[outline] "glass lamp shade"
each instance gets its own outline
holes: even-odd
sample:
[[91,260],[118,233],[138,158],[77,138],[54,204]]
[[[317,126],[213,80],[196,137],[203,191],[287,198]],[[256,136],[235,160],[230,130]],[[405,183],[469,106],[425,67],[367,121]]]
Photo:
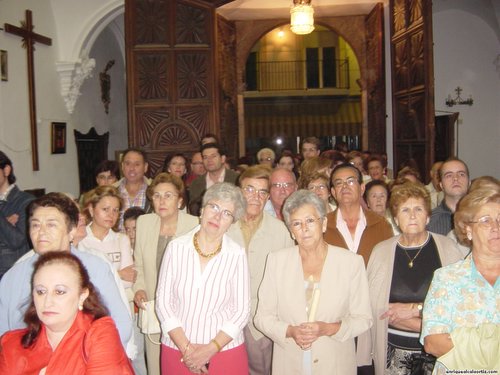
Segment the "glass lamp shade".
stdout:
[[302,35],[311,33],[314,29],[314,10],[311,5],[301,4],[297,4],[292,7],[290,11],[291,17],[291,30],[296,34]]

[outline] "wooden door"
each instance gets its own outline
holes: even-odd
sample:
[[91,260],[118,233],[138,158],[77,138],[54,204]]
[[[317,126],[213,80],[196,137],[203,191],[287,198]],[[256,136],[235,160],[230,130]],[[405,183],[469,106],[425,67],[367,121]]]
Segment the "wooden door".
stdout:
[[391,47],[392,94],[393,112],[394,166],[395,172],[410,159],[416,160],[422,176],[426,176],[434,160],[434,89],[432,37],[432,2],[428,0],[390,0]]
[[455,143],[455,123],[457,122],[459,113],[457,112],[452,114],[436,116],[435,119],[435,161],[444,161],[452,156],[456,156]]
[[180,152],[190,154],[199,149],[200,136],[207,132],[218,133],[218,97],[216,93],[217,71],[215,63],[216,49],[214,44],[215,38],[215,8],[213,4],[192,0],[125,0],[125,25],[126,39],[128,114],[129,145],[143,148],[147,153],[150,164],[150,175],[154,175],[161,167],[167,153]]
[[77,130],[74,130],[75,142],[76,142],[78,163],[80,188],[80,194],[88,191],[96,186],[95,171],[96,166],[102,161],[108,159],[108,154],[109,132],[99,135],[96,131],[94,127],[92,127],[87,134],[82,133]]
[[383,3],[378,3],[366,18],[365,22],[366,28],[366,62],[367,70],[366,79],[367,105],[368,129],[368,149],[374,152],[379,153],[386,152],[386,119],[385,70],[384,47],[384,28]]

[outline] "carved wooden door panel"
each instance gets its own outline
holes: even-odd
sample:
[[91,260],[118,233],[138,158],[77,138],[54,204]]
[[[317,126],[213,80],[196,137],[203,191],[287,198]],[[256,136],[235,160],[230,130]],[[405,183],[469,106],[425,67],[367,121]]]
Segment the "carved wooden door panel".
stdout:
[[427,0],[390,0],[392,78],[393,128],[394,150],[394,169],[398,169],[410,159],[414,159],[419,167],[422,176],[426,176],[434,159],[434,92],[432,34],[432,2]]
[[199,149],[200,136],[207,132],[217,132],[216,127],[218,120],[218,99],[215,93],[216,89],[214,6],[197,1],[183,0],[125,0],[128,114],[129,145],[143,148],[147,152],[150,165],[150,175],[156,174],[161,167],[166,153],[181,152],[189,154]]
[[366,81],[367,103],[368,127],[368,149],[377,153],[381,153],[386,151],[386,121],[385,70],[384,47],[384,28],[383,3],[378,3],[370,13],[365,20],[366,30],[366,60],[367,68]]

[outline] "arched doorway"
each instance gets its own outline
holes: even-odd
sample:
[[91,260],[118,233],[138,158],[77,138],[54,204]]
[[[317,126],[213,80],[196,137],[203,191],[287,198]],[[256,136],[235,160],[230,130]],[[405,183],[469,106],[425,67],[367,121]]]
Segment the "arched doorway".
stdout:
[[[384,16],[382,3],[377,3],[368,14],[340,16],[322,17],[315,20],[316,27],[322,26],[342,37],[350,47],[359,65],[360,79],[350,87],[359,91],[361,100],[361,112],[362,120],[360,148],[372,150],[374,152],[386,152],[385,62],[384,57]],[[276,28],[286,24],[288,20],[262,19],[260,20],[246,20],[236,21],[237,59],[239,131],[239,140],[240,156],[245,155],[245,96],[246,62],[256,43],[265,35]]]
[[360,64],[350,44],[339,34],[324,26],[318,25],[312,33],[304,36],[293,34],[288,25],[281,25],[264,34],[254,45],[250,51],[245,66],[245,90],[243,94],[245,130],[245,147],[247,155],[255,155],[256,151],[263,147],[270,147],[279,152],[284,149],[296,151],[301,138],[314,135],[320,138],[323,144],[321,149],[329,149],[339,142],[346,142],[350,149],[360,149],[361,143],[363,118],[361,107],[361,89],[358,83],[361,77]]
[[[124,40],[124,12],[119,12],[112,18],[108,18],[105,26],[98,21],[90,31],[82,48],[82,53],[85,53],[88,60],[93,60],[95,65],[93,73],[84,80],[80,88],[80,95],[76,101],[72,115],[72,120],[75,124],[75,128],[80,131],[86,133],[91,127],[95,128],[98,134],[110,133],[110,141],[108,149],[108,158],[115,159],[115,151],[122,150],[128,147],[127,107],[126,98],[126,78]],[[103,95],[107,95],[101,86],[101,73],[108,75],[110,85],[108,94],[110,101],[107,110],[103,102]],[[110,64],[111,68],[105,70]]]

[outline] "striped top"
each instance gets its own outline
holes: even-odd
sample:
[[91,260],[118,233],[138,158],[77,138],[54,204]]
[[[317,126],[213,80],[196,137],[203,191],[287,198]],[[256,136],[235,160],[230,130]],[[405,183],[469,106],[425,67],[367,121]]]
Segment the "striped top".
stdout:
[[161,339],[162,343],[172,348],[177,349],[167,332],[181,326],[191,343],[206,344],[221,330],[234,339],[222,349],[230,349],[241,345],[244,341],[242,330],[248,322],[250,311],[249,275],[245,250],[226,235],[223,236],[221,253],[210,259],[202,274],[199,257],[193,246],[193,236],[199,230],[199,226],[189,233],[170,242],[165,253],[160,271],[156,299],[156,311],[160,321],[163,334]]

